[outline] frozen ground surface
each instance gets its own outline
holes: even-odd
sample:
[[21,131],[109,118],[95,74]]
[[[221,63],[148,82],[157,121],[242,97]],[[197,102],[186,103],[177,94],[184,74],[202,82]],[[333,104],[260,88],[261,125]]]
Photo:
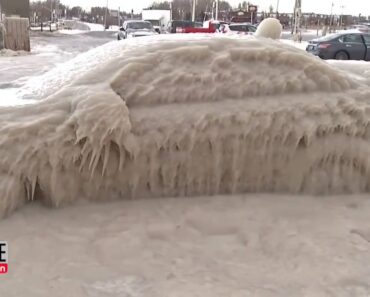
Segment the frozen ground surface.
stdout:
[[0,223],[1,239],[9,241],[10,263],[10,274],[1,277],[0,295],[10,297],[27,296],[32,297],[83,297],[161,297],[165,296],[188,297],[223,297],[227,296],[242,297],[250,296],[267,297],[306,296],[365,297],[370,295],[370,227],[368,222],[370,207],[368,196],[344,196],[322,197],[267,195],[247,195],[241,196],[201,197],[185,199],[160,199],[74,206],[66,209],[52,210],[36,205],[30,205]]
[[90,32],[91,31],[83,30],[75,30],[61,29],[63,30],[58,30],[58,33],[62,34],[71,35],[82,34]]
[[[104,26],[100,24],[88,23],[82,23],[89,27],[90,30],[93,31],[105,31]],[[111,25],[106,31],[109,31],[117,32],[119,28],[118,25]]]
[[[303,41],[307,41],[312,39],[320,37],[322,35],[322,31],[321,33],[320,29],[318,33],[317,30],[303,30],[302,33],[302,39]],[[282,32],[282,38],[285,39],[292,39],[292,35],[290,30],[288,31],[286,30]]]
[[[356,296],[365,297],[370,295],[370,228],[368,222],[370,203],[367,195],[337,195],[331,196],[283,195],[273,194],[249,195],[140,200],[98,204],[80,202],[75,206],[52,210],[33,202],[20,209],[7,219],[0,221],[0,240],[10,241],[10,274],[1,277],[0,296],[103,296],[131,297],[194,296],[208,297],[229,296],[237,297],[252,296]],[[69,103],[68,98],[83,98],[84,93],[110,104],[112,97],[95,91],[107,90],[107,84],[101,77],[110,77],[113,87],[128,100],[131,119],[137,134],[144,126],[142,120],[163,133],[170,126],[178,125],[187,109],[194,118],[202,113],[201,104],[172,105],[173,102],[163,102],[156,108],[146,104],[161,99],[155,92],[127,92],[128,85],[143,90],[151,84],[142,84],[127,72],[107,71],[122,69],[129,60],[131,72],[139,63],[150,64],[158,61],[145,56],[146,48],[135,48],[144,55],[133,59],[125,43],[110,43],[58,66],[49,74],[31,78],[22,85],[32,100],[55,94],[63,84],[67,89],[54,96],[65,95],[66,103],[56,104],[46,118],[57,122],[66,115],[73,120],[77,114],[69,115],[77,105]],[[324,74],[345,83],[339,86],[327,81],[320,87],[328,89],[314,94],[293,93],[289,95],[253,98],[247,107],[253,109],[263,106],[266,113],[287,105],[290,115],[282,115],[284,131],[296,127],[305,128],[319,123],[329,125],[343,118],[343,125],[355,125],[346,132],[356,134],[356,125],[366,121],[365,108],[368,103],[369,69],[368,62],[330,62],[334,69],[329,69],[320,62],[320,68],[310,59],[307,81],[299,81],[300,85],[310,89],[317,75]],[[337,161],[335,153],[348,146],[349,154],[361,149],[367,155],[367,141],[359,142],[333,138],[329,142],[334,141],[338,146],[327,159],[320,161],[329,166]],[[246,107],[234,98],[229,101],[205,103],[208,119],[221,107],[230,112]],[[268,80],[277,79],[282,75],[274,66],[269,73],[266,67],[255,63],[255,54],[244,53],[243,63],[260,67],[261,72],[254,70],[255,77],[268,76]],[[341,166],[329,169],[338,170],[352,178],[353,186],[361,185],[362,176],[356,176],[346,157]],[[289,126],[289,116],[297,110],[302,112]],[[355,83],[350,82],[351,92],[344,87],[348,73]],[[283,72],[291,80],[290,71],[296,75],[298,67],[293,67]],[[304,59],[303,53],[295,50],[295,63]],[[358,169],[360,160],[365,168],[367,159],[353,159],[353,163]],[[48,132],[45,125],[36,139],[42,140]],[[265,128],[257,116],[251,123],[259,123],[257,132]],[[309,111],[314,120],[303,113],[303,106],[313,107]],[[204,57],[195,51],[189,55],[196,60]],[[166,119],[171,125],[159,125],[158,118]],[[167,54],[166,58],[176,63],[182,62]],[[166,73],[164,64],[158,66],[159,73]],[[278,63],[272,56],[263,63]],[[332,111],[333,118],[320,116],[323,108],[325,116]],[[19,116],[19,125],[27,131],[27,127]],[[2,133],[11,126],[0,125]],[[331,88],[343,88],[341,92],[333,92]],[[6,113],[1,113],[1,119],[10,118]],[[346,114],[337,108],[338,100]],[[184,99],[189,88],[177,100]],[[144,74],[139,79],[152,80]],[[257,149],[262,153],[264,148],[263,143]],[[59,144],[55,139],[47,145]],[[57,154],[53,162],[64,156]],[[262,167],[256,165],[255,175]],[[57,110],[57,118],[50,115]],[[204,81],[209,84],[204,70]],[[228,93],[232,98],[239,93]],[[292,56],[286,56],[286,65]],[[104,121],[104,117],[91,117]],[[217,53],[222,54],[218,44]],[[30,173],[39,170],[30,168]],[[209,93],[203,92],[206,99]],[[29,137],[27,132],[22,137]]]

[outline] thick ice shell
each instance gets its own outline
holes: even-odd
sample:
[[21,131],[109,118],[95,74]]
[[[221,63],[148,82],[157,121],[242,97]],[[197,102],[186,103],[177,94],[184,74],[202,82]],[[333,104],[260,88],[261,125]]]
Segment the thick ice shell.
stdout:
[[[316,58],[275,41],[254,39],[236,39],[189,35],[179,37],[165,36],[113,43],[103,48],[112,50],[104,55],[100,48],[78,59],[88,60],[100,55],[100,63],[73,69],[75,78],[63,82],[64,87],[46,99],[32,105],[0,108],[0,216],[8,213],[28,200],[39,199],[50,205],[55,206],[81,199],[100,200],[171,196],[212,195],[222,193],[261,192],[322,193],[367,192],[370,184],[369,159],[370,152],[369,137],[369,88],[347,77]],[[57,89],[58,84],[52,81],[46,87]]]

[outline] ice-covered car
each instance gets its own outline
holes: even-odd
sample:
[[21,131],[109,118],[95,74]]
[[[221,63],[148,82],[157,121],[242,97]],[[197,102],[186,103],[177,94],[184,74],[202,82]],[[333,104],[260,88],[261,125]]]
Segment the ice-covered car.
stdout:
[[38,200],[54,207],[80,200],[103,200],[210,195],[252,192],[317,193],[369,192],[370,165],[367,161],[370,150],[370,131],[368,111],[370,107],[370,88],[303,51],[268,38],[242,38],[238,36],[214,36],[210,38],[209,34],[162,34],[145,38],[131,38],[123,42],[112,42],[88,52],[29,82],[22,90],[27,99],[40,99],[34,103],[22,106],[0,108],[0,132],[2,136],[0,148],[0,217],[23,205],[27,201]]
[[249,23],[232,23],[228,25],[221,25],[221,27],[220,31],[224,33],[231,34],[253,35],[256,32],[257,28],[253,25]]
[[154,30],[153,26],[149,21],[133,20],[128,20],[130,21],[125,21],[122,26],[119,30],[117,37],[118,40],[134,37],[139,37],[156,35],[159,33]]

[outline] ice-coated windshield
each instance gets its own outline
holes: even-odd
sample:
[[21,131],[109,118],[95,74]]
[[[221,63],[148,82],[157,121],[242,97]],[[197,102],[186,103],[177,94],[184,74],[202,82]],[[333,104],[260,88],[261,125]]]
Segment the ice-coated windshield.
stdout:
[[160,24],[159,20],[146,20],[149,22],[154,26],[160,26]]
[[143,29],[152,29],[153,27],[151,23],[149,22],[130,22],[129,24],[128,22],[127,28],[130,29],[138,30]]

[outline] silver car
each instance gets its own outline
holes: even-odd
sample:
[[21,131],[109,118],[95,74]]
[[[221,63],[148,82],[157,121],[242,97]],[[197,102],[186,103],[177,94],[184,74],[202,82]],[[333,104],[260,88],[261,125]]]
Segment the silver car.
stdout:
[[158,34],[154,29],[152,24],[151,23],[147,21],[135,20],[127,20],[129,21],[125,21],[119,31],[117,36],[118,40],[134,37],[149,36]]

